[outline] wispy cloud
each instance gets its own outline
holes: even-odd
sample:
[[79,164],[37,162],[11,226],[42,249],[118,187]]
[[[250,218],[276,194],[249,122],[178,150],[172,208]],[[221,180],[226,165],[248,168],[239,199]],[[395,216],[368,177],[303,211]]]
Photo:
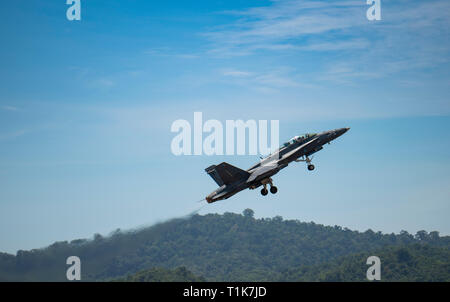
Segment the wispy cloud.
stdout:
[[145,50],[143,53],[146,55],[153,56],[168,57],[172,57],[182,59],[196,59],[200,57],[200,55],[198,54],[186,52],[185,53],[176,51],[168,47],[157,47],[159,48],[154,48]]
[[236,70],[227,70],[222,72],[224,76],[239,77],[248,77],[252,75],[252,73],[251,72]]
[[260,92],[267,93],[275,92],[283,88],[307,87],[310,88],[314,86],[305,82],[300,81],[296,75],[292,74],[292,70],[289,68],[279,68],[277,69],[272,69],[265,71],[246,71],[234,69],[230,69],[222,70],[221,73],[225,80],[229,82],[237,85],[249,87]]
[[251,51],[258,49],[282,50],[295,48],[299,46],[306,46],[302,38],[310,36],[322,35],[334,31],[340,31],[361,25],[366,22],[365,17],[364,4],[360,1],[333,1],[329,2],[323,1],[275,1],[270,6],[253,8],[242,11],[225,12],[237,17],[236,22],[204,34],[215,43],[215,51],[229,49],[237,49]]
[[256,7],[238,11],[228,11],[224,13],[234,17],[234,21],[217,27],[204,34],[212,43],[211,54],[221,56],[240,56],[251,55],[258,51],[273,52],[320,52],[324,51],[347,54],[328,64],[321,72],[320,79],[340,79],[340,74],[348,79],[369,79],[393,74],[405,71],[419,71],[426,68],[432,68],[449,63],[450,43],[450,2],[433,0],[427,1],[383,1],[381,21],[367,21],[366,12],[369,6],[363,1],[311,1],[287,0],[285,1],[274,1],[268,6]]
[[6,133],[0,133],[0,141],[3,140],[11,139],[19,137],[24,135],[29,132],[25,130],[17,130],[15,131],[14,131]]
[[92,84],[96,87],[102,89],[109,89],[115,86],[115,82],[109,78],[99,78],[95,80],[94,80]]
[[0,107],[2,110],[9,111],[18,111],[19,109],[18,107],[7,105],[3,106]]
[[370,45],[369,41],[365,39],[356,39],[352,40],[345,41],[325,42],[311,43],[305,46],[295,47],[299,50],[320,51],[333,51],[344,50],[363,49],[367,49]]

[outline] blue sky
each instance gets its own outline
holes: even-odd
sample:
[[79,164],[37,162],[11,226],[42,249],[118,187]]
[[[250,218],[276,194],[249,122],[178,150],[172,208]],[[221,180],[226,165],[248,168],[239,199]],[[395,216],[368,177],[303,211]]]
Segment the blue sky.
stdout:
[[174,156],[170,151],[171,123],[179,118],[193,122],[193,111],[202,111],[205,119],[231,119],[280,120],[280,140],[286,140],[297,134],[350,126],[351,130],[318,154],[314,160],[317,169],[309,174],[303,164],[290,166],[274,177],[280,193],[263,198],[257,191],[244,191],[230,199],[201,208],[200,214],[253,209],[257,217],[280,216],[330,225],[339,225],[362,231],[398,232],[403,229],[413,233],[422,229],[450,234],[450,178],[449,21],[450,3],[446,1],[382,1],[382,20],[369,22],[366,18],[367,5],[362,1],[120,1],[82,0],[81,21],[67,21],[65,1],[20,0],[1,3],[0,11],[0,251],[11,252],[45,246],[55,241],[90,237],[95,233],[107,234],[116,228],[129,229],[184,215],[201,207],[194,202],[215,189],[215,183],[202,169],[223,160],[246,169],[257,161],[256,156]]

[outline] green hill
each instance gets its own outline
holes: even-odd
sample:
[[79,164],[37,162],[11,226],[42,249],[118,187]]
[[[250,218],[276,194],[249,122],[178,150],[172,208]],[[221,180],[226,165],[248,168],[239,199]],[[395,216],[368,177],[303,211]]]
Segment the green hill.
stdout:
[[304,266],[299,268],[288,270],[283,273],[278,281],[325,281],[338,282],[343,281],[347,282],[362,281],[367,281],[365,276],[369,265],[366,265],[366,261],[369,256],[375,255],[380,258],[381,264],[381,281],[396,281],[439,282],[450,282],[450,250],[446,248],[433,247],[428,245],[420,244],[398,247],[389,247],[372,252],[365,252],[344,257],[328,263],[312,266]]
[[[384,234],[370,230],[363,232],[354,231],[337,226],[325,226],[311,222],[307,223],[294,220],[284,220],[280,217],[257,219],[253,218],[253,211],[248,209],[241,215],[232,213],[200,215],[196,215],[183,219],[176,219],[138,230],[125,232],[117,231],[107,237],[96,234],[92,240],[81,239],[68,242],[57,242],[46,248],[27,251],[18,251],[17,255],[0,254],[0,280],[21,280],[25,281],[66,280],[66,259],[70,256],[79,256],[82,264],[82,280],[109,280],[121,278],[156,267],[170,269],[185,267],[195,275],[202,276],[209,281],[272,281],[283,279],[285,272],[297,268],[324,264],[349,255],[373,251],[381,251],[389,247],[404,247],[418,243],[433,247],[450,248],[450,236],[441,237],[437,232],[419,232],[414,236],[405,232],[398,234]],[[363,263],[365,270],[367,265]]]

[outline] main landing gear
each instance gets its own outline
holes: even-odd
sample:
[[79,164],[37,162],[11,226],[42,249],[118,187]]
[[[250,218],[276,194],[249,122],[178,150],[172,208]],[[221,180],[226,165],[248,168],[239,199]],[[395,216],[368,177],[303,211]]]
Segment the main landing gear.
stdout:
[[307,164],[307,168],[309,171],[313,171],[315,168],[315,167],[312,163],[311,165],[312,158],[310,158],[307,156],[305,156],[305,159],[298,159],[294,161],[299,162],[306,162]]
[[271,179],[266,179],[268,180],[263,180],[262,183],[264,187],[261,190],[261,195],[266,196],[268,194],[267,185],[268,183],[270,186],[270,191],[272,194],[276,194],[278,190],[276,186],[274,186]]

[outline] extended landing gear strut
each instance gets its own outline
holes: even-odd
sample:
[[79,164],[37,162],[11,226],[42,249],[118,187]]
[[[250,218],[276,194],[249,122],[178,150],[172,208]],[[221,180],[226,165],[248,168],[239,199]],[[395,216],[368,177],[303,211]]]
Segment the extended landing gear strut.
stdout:
[[274,186],[271,179],[267,179],[269,180],[263,180],[262,183],[264,187],[261,190],[261,194],[264,196],[268,195],[267,184],[270,184],[270,192],[273,194],[277,193],[278,190],[276,186]]
[[307,156],[305,156],[305,159],[298,159],[294,161],[299,162],[306,162],[307,164],[307,168],[310,172],[311,171],[315,169],[315,167],[312,163],[311,165],[312,158],[310,158]]

